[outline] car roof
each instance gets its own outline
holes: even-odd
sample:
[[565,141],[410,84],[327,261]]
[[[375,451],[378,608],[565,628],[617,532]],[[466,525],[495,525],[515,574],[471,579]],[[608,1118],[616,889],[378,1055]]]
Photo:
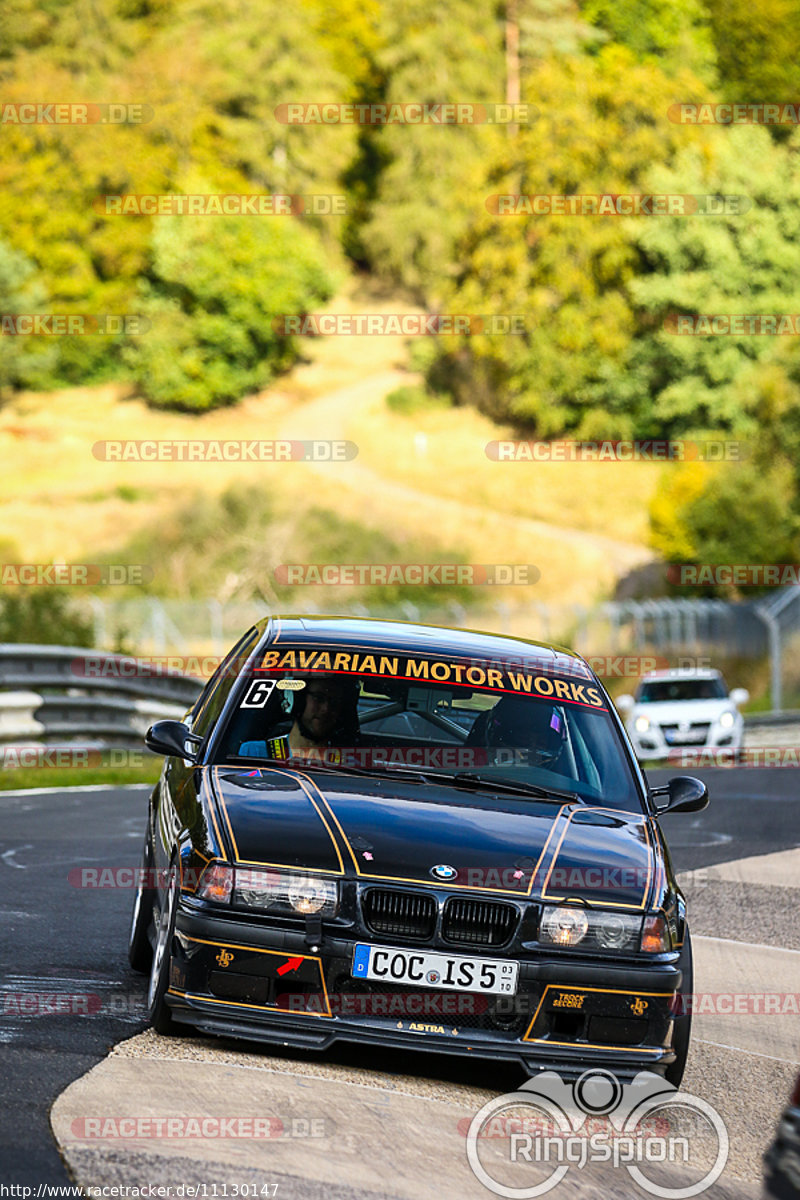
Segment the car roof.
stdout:
[[346,616],[274,614],[256,623],[264,635],[262,645],[301,644],[360,647],[402,654],[412,652],[435,656],[520,661],[595,680],[595,674],[580,655],[562,646],[499,634],[411,622]]

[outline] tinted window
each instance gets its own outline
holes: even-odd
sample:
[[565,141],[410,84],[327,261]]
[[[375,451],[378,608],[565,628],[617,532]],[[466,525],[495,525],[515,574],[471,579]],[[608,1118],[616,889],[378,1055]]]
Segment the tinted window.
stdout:
[[[594,681],[580,676],[555,680],[555,676],[479,671],[476,667],[473,679],[489,674],[493,687],[470,687],[460,666],[461,682],[438,682],[433,669],[448,666],[434,661],[424,678],[401,677],[407,669],[403,658],[381,658],[382,669],[373,673],[261,669],[254,672],[237,711],[232,713],[215,757],[266,761],[289,758],[390,771],[394,765],[454,774],[463,771],[577,793],[587,802],[631,810],[641,810],[638,788],[605,697]],[[520,694],[518,688],[533,685],[551,695]],[[415,671],[423,660],[413,659]],[[393,667],[398,677],[388,676]]]
[[663,680],[645,682],[640,685],[636,698],[638,703],[718,699],[724,699],[728,694],[724,682],[718,678],[709,679]]
[[239,676],[239,669],[244,667],[244,663],[254,648],[260,635],[258,630],[254,628],[246,633],[227,655],[210,679],[193,710],[192,731],[204,737],[213,725],[223,708],[232,686]]

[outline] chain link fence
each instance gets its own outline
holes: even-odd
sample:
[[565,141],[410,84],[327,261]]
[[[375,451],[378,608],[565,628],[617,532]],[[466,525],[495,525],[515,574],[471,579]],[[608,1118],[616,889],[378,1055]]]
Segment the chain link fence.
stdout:
[[[381,618],[477,629],[569,645],[587,657],[655,652],[671,660],[729,658],[758,660],[770,658],[770,708],[781,711],[784,694],[800,692],[800,587],[788,587],[755,601],[744,603],[698,599],[669,599],[607,602],[593,607],[534,604],[512,606],[499,602],[467,609],[456,601],[437,606],[405,602],[385,609],[354,604],[324,608],[326,614]],[[98,648],[120,648],[140,654],[224,654],[247,627],[270,612],[267,605],[254,602],[222,602],[212,599],[182,601],[141,598],[112,601],[86,598],[94,624],[94,645]],[[313,616],[316,607],[305,603],[302,612]]]

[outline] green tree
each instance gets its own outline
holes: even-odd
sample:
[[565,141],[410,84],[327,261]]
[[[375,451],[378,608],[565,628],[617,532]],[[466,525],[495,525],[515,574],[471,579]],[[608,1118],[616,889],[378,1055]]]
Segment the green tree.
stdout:
[[[0,139],[0,236],[37,266],[55,312],[120,313],[136,311],[139,279],[148,269],[153,218],[105,214],[96,202],[103,195],[172,193],[194,171],[210,181],[210,189],[227,193],[262,191],[328,195],[343,192],[341,178],[356,153],[357,131],[354,127],[288,126],[275,119],[275,109],[280,103],[347,99],[353,85],[332,60],[348,63],[343,38],[323,44],[307,9],[270,0],[106,0],[46,1],[41,13],[33,0],[6,0],[0,37],[0,77],[5,105],[31,100],[31,78],[39,97],[78,102],[92,100],[146,104],[151,119],[142,124],[35,125],[3,124]],[[95,336],[60,339],[57,382],[87,382],[119,371],[118,341]],[[333,252],[341,232],[342,218],[307,217]],[[349,28],[359,28],[354,13]]]
[[[393,124],[381,128],[372,139],[388,163],[381,172],[377,197],[361,236],[375,271],[412,289],[423,302],[436,299],[446,281],[459,270],[455,244],[481,201],[480,180],[482,161],[504,134],[492,125],[415,125]],[[505,101],[503,49],[496,5],[490,0],[445,0],[433,7],[421,0],[386,0],[383,11],[382,46],[376,60],[387,81],[384,98],[388,103],[499,102]]]
[[795,102],[800,91],[800,3],[796,0],[705,0],[709,15],[716,48],[721,89],[726,99],[743,102],[784,101]]
[[94,635],[92,619],[83,616],[67,593],[50,587],[30,590],[20,589],[6,590],[0,594],[0,642],[40,644],[55,644],[84,647],[92,647]]
[[782,390],[781,410],[791,412],[800,402],[800,361],[795,338],[761,335],[693,336],[671,332],[670,314],[773,314],[800,313],[800,140],[796,137],[786,146],[775,144],[763,128],[734,127],[707,131],[703,146],[686,147],[669,166],[652,168],[648,180],[653,191],[744,196],[750,206],[745,213],[719,217],[671,218],[642,222],[635,230],[635,243],[642,255],[642,267],[628,288],[637,313],[637,334],[628,359],[632,374],[639,382],[642,398],[636,405],[636,429],[644,436],[686,433],[695,430],[726,430],[753,439],[764,426],[764,414],[775,401],[775,389]]
[[708,9],[703,0],[675,0],[667,6],[656,0],[629,0],[623,5],[610,0],[582,0],[581,15],[614,41],[629,48],[640,62],[656,65],[667,74],[687,67],[710,84],[716,82],[716,50]]
[[273,318],[303,313],[332,296],[335,279],[324,264],[324,255],[316,235],[290,216],[261,217],[175,216],[156,219],[152,242],[152,265],[139,308],[152,323],[152,329],[129,343],[124,355],[142,395],[154,406],[199,412],[239,400],[244,394],[264,386],[278,371],[290,365],[297,353],[292,339],[273,329]]
[[[13,389],[39,385],[53,365],[56,351],[53,343],[42,336],[18,335],[0,328],[0,403],[7,398]],[[0,240],[0,317],[42,312],[46,303],[46,293],[33,264],[22,254],[13,250]]]
[[[629,353],[637,325],[629,287],[639,268],[639,252],[633,238],[634,220],[615,216],[495,215],[490,196],[645,193],[653,162],[672,161],[682,144],[702,138],[702,131],[670,125],[663,117],[675,94],[675,82],[652,67],[638,66],[629,50],[611,45],[593,58],[567,56],[546,58],[527,77],[524,99],[538,106],[541,116],[514,139],[506,139],[484,166],[479,194],[482,212],[474,217],[458,247],[459,272],[444,301],[445,311],[518,315],[525,319],[524,336],[490,335],[441,339],[427,377],[433,391],[449,392],[458,403],[473,403],[495,418],[510,420],[545,437],[569,430],[582,437],[629,435],[635,427],[636,406],[642,402],[644,375],[630,370]],[[705,95],[703,86],[689,73],[680,81],[681,94],[689,98]],[[638,217],[638,223],[665,219]]]

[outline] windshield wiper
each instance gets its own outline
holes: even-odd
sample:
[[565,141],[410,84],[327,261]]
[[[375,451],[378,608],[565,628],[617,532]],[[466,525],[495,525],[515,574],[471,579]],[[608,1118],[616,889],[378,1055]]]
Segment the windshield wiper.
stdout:
[[559,803],[565,802],[585,804],[586,802],[579,794],[510,779],[503,777],[492,777],[470,772],[453,773],[394,763],[376,764],[370,767],[341,763],[310,760],[300,756],[278,759],[260,755],[257,760],[248,758],[247,763],[255,769],[260,765],[277,765],[293,769],[320,770],[369,777],[395,775],[409,776],[419,779],[433,779],[472,789],[500,790],[521,795],[533,795],[539,798]]
[[[377,764],[371,767],[310,759],[300,756],[284,758],[272,758],[260,755],[257,759],[248,757],[245,762],[255,770],[261,765],[282,766],[291,769],[319,770],[364,776],[380,776],[390,774],[406,774],[422,779],[432,773],[423,769],[402,764]],[[451,778],[448,774],[444,778]],[[234,758],[239,756],[228,756]]]
[[557,802],[567,802],[585,804],[585,800],[578,794],[574,792],[568,792],[553,788],[546,788],[536,784],[512,780],[502,777],[498,778],[469,772],[461,772],[448,777],[454,782],[462,786],[502,790],[521,794],[532,795]]

